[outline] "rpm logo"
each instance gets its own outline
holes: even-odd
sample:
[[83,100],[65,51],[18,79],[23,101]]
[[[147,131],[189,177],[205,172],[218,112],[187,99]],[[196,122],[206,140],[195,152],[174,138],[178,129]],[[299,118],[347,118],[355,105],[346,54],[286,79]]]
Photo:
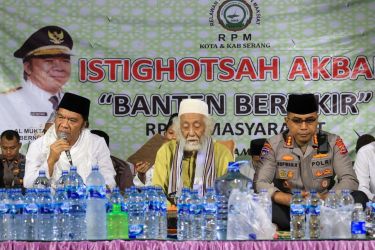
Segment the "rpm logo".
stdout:
[[253,18],[253,12],[251,7],[246,1],[242,0],[227,0],[222,3],[219,7],[217,13],[217,18],[220,25],[225,29],[232,31],[239,31],[244,29],[249,26]]

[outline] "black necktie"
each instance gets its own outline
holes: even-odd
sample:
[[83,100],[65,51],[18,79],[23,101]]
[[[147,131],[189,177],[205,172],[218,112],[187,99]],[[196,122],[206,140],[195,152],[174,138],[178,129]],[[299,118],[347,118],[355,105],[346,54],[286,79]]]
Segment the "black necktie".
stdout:
[[49,100],[52,104],[53,111],[54,110],[56,110],[58,106],[58,98],[55,96],[51,96],[49,99]]

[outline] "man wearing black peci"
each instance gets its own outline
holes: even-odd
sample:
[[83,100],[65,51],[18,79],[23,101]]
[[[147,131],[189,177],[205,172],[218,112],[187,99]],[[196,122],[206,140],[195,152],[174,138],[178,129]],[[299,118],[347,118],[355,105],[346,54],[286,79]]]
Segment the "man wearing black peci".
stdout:
[[[330,189],[338,191],[345,189],[349,189],[355,201],[364,205],[368,200],[365,194],[358,190],[358,180],[352,166],[352,163],[347,150],[342,139],[338,136],[318,129],[318,106],[314,94],[290,94],[287,107],[287,115],[285,119],[288,130],[267,140],[262,150],[261,157],[261,161],[254,181],[256,190],[267,189],[272,197],[273,204],[272,221],[277,225],[280,230],[290,230],[290,204],[292,196],[292,189],[300,189],[305,198],[310,190],[315,189],[321,199],[325,199]],[[337,176],[337,182],[334,180]]]

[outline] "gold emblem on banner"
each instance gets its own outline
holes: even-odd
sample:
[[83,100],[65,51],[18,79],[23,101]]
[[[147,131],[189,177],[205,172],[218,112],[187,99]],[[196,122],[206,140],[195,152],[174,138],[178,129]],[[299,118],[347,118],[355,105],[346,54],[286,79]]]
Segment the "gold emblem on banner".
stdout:
[[52,31],[48,31],[48,36],[51,42],[55,44],[60,44],[64,42],[63,37],[64,39],[64,34],[61,30],[59,34],[57,31],[50,32]]
[[227,0],[222,3],[219,8],[217,14],[217,18],[222,27],[230,31],[237,31],[245,29],[251,22],[253,16],[253,12],[251,7],[246,1],[242,0]]

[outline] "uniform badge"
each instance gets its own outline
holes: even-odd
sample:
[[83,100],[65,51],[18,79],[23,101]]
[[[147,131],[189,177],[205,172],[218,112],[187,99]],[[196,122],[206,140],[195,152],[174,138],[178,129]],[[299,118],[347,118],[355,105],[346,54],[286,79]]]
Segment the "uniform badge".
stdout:
[[293,140],[292,136],[289,135],[285,140],[284,146],[288,148],[293,148]]
[[323,175],[322,171],[318,170],[315,172],[315,176],[317,177],[321,177]]
[[292,179],[294,176],[294,175],[293,171],[288,171],[288,174],[287,175],[288,179]]
[[324,169],[323,171],[323,175],[332,175],[333,174],[332,169],[326,168],[328,169]]
[[312,156],[314,157],[312,158],[325,158],[329,155],[328,154],[324,154],[320,153]]
[[287,172],[284,170],[279,170],[279,174],[280,178],[284,179],[287,178]]
[[348,153],[348,151],[343,141],[340,137],[337,137],[336,142],[337,143],[335,143],[338,148],[339,148],[340,152],[340,154],[342,154],[343,155]]
[[284,155],[282,156],[282,160],[289,161],[295,160],[293,159],[295,158],[291,155],[285,154],[287,155]]
[[321,186],[323,188],[327,188],[329,184],[329,180],[325,179],[323,181],[322,179]]
[[263,160],[265,156],[267,156],[269,154],[271,147],[271,145],[267,142],[266,141],[262,148],[260,156],[260,159]]
[[318,143],[318,139],[316,133],[313,137],[313,144],[317,145]]

